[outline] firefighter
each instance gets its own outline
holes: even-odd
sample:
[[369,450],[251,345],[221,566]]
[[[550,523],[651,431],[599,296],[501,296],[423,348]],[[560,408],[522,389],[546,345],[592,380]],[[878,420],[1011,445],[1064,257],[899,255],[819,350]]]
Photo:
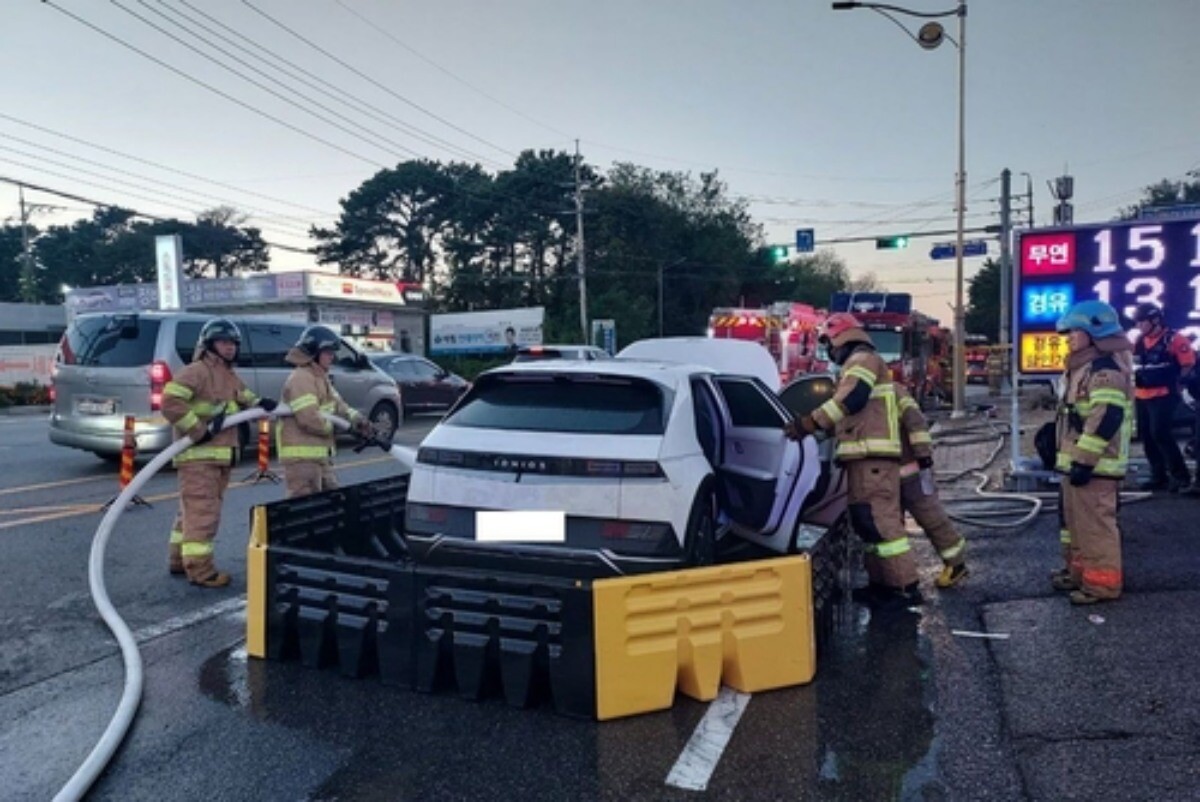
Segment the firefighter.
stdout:
[[923,602],[918,587],[916,569],[902,517],[899,472],[901,449],[897,400],[888,365],[876,352],[872,341],[856,318],[847,313],[835,313],[826,320],[818,337],[840,369],[840,377],[834,396],[813,412],[789,423],[785,432],[794,440],[818,430],[833,431],[837,441],[835,456],[848,475],[848,508],[851,524],[864,543],[869,584],[864,598],[874,606],[886,608],[905,607]]
[[180,543],[170,545],[169,566],[173,573],[184,573],[192,584],[208,588],[218,588],[230,584],[230,576],[215,569],[213,558],[213,543],[219,527],[222,502],[232,467],[238,459],[238,432],[236,427],[224,428],[225,415],[256,405],[269,411],[275,408],[274,400],[258,397],[242,382],[233,369],[241,342],[240,332],[231,321],[216,318],[203,325],[194,358],[164,389],[162,414],[174,427],[177,437],[189,436],[194,443],[174,458],[179,483],[182,524]]
[[338,484],[333,468],[333,458],[336,448],[333,424],[320,414],[329,413],[349,420],[362,436],[367,437],[372,433],[369,420],[344,402],[329,379],[329,371],[340,345],[340,337],[327,327],[316,325],[307,328],[284,359],[295,367],[283,386],[282,399],[292,410],[292,417],[281,419],[276,428],[277,453],[283,466],[288,498],[312,494],[337,488]]
[[1161,308],[1148,302],[1137,305],[1133,318],[1140,333],[1134,350],[1134,357],[1139,368],[1135,375],[1137,425],[1152,475],[1141,484],[1141,489],[1178,491],[1188,489],[1191,482],[1191,475],[1172,432],[1175,413],[1180,400],[1180,379],[1185,374],[1190,374],[1196,363],[1195,354],[1187,337],[1164,326]]
[[1126,473],[1132,426],[1133,378],[1131,348],[1113,306],[1091,299],[1075,304],[1057,324],[1058,332],[1068,333],[1069,350],[1064,378],[1063,396],[1057,423],[1057,471],[1064,475],[1061,506],[1064,526],[1061,533],[1065,566],[1052,574],[1052,584],[1057,590],[1070,591],[1070,602],[1081,605],[1119,598],[1122,588],[1121,544],[1117,518],[1119,486]]
[[941,504],[932,474],[932,441],[927,422],[915,401],[902,386],[896,385],[898,409],[900,414],[900,432],[902,451],[900,471],[902,509],[912,516],[928,537],[943,562],[943,568],[934,581],[936,586],[943,589],[954,587],[969,575],[964,556],[966,545],[965,539],[957,532]]

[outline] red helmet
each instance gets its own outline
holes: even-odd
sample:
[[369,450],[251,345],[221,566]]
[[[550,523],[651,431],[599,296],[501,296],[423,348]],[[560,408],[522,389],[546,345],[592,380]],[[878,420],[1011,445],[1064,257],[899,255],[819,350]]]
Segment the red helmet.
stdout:
[[866,336],[861,323],[852,315],[848,313],[836,313],[829,316],[820,327],[818,334],[819,340],[825,340],[835,347],[840,346],[851,340],[869,341]]

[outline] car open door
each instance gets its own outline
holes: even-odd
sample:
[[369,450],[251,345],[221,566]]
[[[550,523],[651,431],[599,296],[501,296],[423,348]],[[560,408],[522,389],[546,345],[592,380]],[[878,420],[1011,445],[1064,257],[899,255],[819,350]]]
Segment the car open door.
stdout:
[[816,481],[811,464],[805,470],[805,447],[786,437],[783,430],[788,417],[781,404],[762,382],[750,377],[719,375],[711,380],[720,400],[722,420],[722,445],[716,467],[718,500],[723,516],[737,534],[781,551],[785,550],[791,531],[786,524],[793,497],[808,492],[804,489]]
[[[844,473],[833,459],[835,443],[832,438],[821,438],[809,437],[804,439],[816,454],[820,467],[819,481],[797,511],[797,519],[802,522],[827,527],[831,527],[846,509],[846,481]],[[835,394],[836,384],[832,376],[825,374],[812,374],[799,378],[785,387],[779,394],[779,400],[793,416],[800,417],[810,414]]]

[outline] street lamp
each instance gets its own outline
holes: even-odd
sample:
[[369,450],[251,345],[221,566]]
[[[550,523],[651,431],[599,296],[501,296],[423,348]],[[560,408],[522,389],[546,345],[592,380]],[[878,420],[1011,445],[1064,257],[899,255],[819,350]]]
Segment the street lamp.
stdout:
[[[898,26],[922,48],[931,50],[939,46],[944,39],[949,39],[958,49],[958,112],[957,116],[958,162],[956,177],[956,255],[954,326],[953,397],[953,417],[962,417],[965,413],[965,312],[963,296],[964,284],[963,260],[966,170],[965,162],[965,27],[967,12],[967,0],[960,0],[956,8],[945,12],[921,12],[893,5],[867,2],[832,2],[832,10],[870,9],[886,17]],[[915,35],[889,12],[928,20]],[[956,16],[958,23],[957,41],[946,34],[940,23],[931,20]]]
[[664,333],[663,315],[664,299],[664,292],[663,275],[665,271],[686,262],[686,257],[681,257],[668,264],[659,263],[658,272],[658,335],[661,339]]

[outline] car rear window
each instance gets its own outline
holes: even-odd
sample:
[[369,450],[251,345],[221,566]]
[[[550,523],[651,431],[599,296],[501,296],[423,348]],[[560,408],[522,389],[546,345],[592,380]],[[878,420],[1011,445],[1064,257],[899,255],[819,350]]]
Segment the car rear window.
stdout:
[[586,434],[638,435],[661,435],[665,428],[664,394],[655,384],[643,380],[614,377],[567,377],[560,375],[531,377],[513,376],[483,378],[477,382],[468,398],[445,422],[450,425],[491,429]]
[[103,315],[77,318],[66,331],[60,350],[62,363],[67,364],[115,368],[145,366],[153,363],[160,324],[158,320],[140,318],[135,315]]

